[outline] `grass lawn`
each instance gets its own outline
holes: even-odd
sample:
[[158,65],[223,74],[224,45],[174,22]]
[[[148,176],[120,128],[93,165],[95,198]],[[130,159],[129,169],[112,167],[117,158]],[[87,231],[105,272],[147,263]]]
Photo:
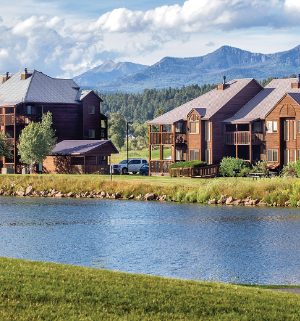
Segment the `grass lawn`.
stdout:
[[98,320],[223,320],[300,320],[300,296],[293,294],[283,293],[265,289],[241,286],[170,279],[140,275],[135,275],[56,264],[31,262],[20,260],[0,258],[0,321],[47,320]]

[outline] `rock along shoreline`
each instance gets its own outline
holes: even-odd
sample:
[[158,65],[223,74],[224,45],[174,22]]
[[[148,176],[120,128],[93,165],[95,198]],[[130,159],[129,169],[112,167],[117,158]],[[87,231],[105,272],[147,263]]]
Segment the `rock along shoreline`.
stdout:
[[[144,195],[140,194],[136,195],[132,194],[127,196],[122,194],[121,192],[111,193],[104,191],[99,192],[93,191],[89,191],[78,193],[71,192],[65,193],[54,189],[44,190],[39,191],[34,189],[33,186],[30,185],[25,188],[15,191],[12,189],[0,189],[0,196],[32,197],[69,198],[90,198],[103,199],[126,200],[130,200],[170,202],[179,202],[166,194],[160,195],[153,193],[147,193]],[[290,202],[286,201],[283,205],[275,202],[271,204],[258,199],[253,199],[249,197],[242,199],[237,199],[230,196],[222,195],[218,198],[208,199],[210,200],[197,204],[208,205],[242,206],[257,207],[291,207]],[[300,207],[300,200],[297,204],[297,207]],[[189,202],[192,203],[198,203],[196,202]]]

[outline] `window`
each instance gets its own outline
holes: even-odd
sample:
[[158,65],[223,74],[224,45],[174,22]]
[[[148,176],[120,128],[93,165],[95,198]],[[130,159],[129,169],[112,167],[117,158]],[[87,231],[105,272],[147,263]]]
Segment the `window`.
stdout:
[[71,157],[71,165],[84,165],[84,157]]
[[141,160],[130,160],[128,164],[133,165],[141,164]]
[[210,141],[211,139],[211,123],[207,121],[204,122],[205,130],[205,141]]
[[98,162],[100,165],[104,162],[106,161],[107,157],[108,156],[98,156]]
[[157,125],[151,125],[151,132],[159,132],[159,126]]
[[184,160],[183,157],[183,150],[181,149],[176,149],[176,161],[183,161]]
[[284,122],[284,126],[283,131],[284,140],[287,141],[289,140],[289,120],[285,120]]
[[195,149],[191,149],[190,152],[190,159],[191,161],[195,160],[199,160],[200,156],[199,150]]
[[269,149],[267,153],[267,161],[272,162],[277,162],[278,160],[278,150],[276,149]]
[[148,164],[147,160],[142,160],[142,164]]
[[32,115],[32,106],[28,105],[26,107],[26,114],[28,115]]
[[300,121],[298,119],[297,124],[298,129],[297,132],[300,133]]
[[211,164],[211,150],[210,149],[206,149],[205,152],[205,161],[207,164]]
[[89,138],[93,138],[91,139],[95,138],[95,129],[89,129],[88,134]]
[[295,150],[293,151],[294,159],[293,161],[295,162],[297,159],[297,150]]
[[267,133],[277,133],[278,131],[277,125],[277,121],[268,121],[266,122],[267,128]]
[[88,106],[88,113],[91,114],[95,114],[95,108],[96,110],[95,106],[91,105],[92,106]]
[[297,133],[296,122],[295,120],[291,121],[293,122],[293,140],[296,140]]
[[189,125],[190,129],[190,134],[199,134],[199,121],[192,121],[189,123],[190,127]]

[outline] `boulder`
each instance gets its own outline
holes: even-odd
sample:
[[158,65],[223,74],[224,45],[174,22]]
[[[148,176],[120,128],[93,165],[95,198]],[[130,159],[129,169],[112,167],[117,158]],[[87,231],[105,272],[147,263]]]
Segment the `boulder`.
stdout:
[[134,199],[134,195],[132,194],[128,196],[128,198],[129,200]]
[[55,196],[56,198],[60,198],[64,197],[64,194],[60,192],[56,193]]
[[231,196],[227,198],[225,202],[226,205],[232,205],[233,200],[234,202],[233,196],[232,198]]
[[32,194],[33,190],[33,186],[29,185],[26,189],[25,191],[25,195],[28,196]]
[[220,204],[224,204],[226,202],[227,198],[226,196],[222,195],[221,196],[217,203]]
[[218,203],[218,201],[214,198],[215,199],[210,199],[208,202],[209,205],[214,205]]
[[144,199],[147,201],[151,201],[156,199],[156,195],[153,193],[147,193],[146,195],[145,193]]

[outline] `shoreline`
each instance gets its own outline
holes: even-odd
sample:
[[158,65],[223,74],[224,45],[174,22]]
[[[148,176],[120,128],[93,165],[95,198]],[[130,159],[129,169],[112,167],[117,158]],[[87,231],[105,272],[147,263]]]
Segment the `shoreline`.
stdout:
[[300,179],[274,178],[255,180],[244,178],[223,178],[201,179],[158,177],[118,176],[111,181],[109,176],[89,175],[44,175],[0,175],[0,196],[59,198],[86,198],[128,200],[150,201],[184,203],[193,203],[205,205],[213,205],[259,207],[300,207]]

